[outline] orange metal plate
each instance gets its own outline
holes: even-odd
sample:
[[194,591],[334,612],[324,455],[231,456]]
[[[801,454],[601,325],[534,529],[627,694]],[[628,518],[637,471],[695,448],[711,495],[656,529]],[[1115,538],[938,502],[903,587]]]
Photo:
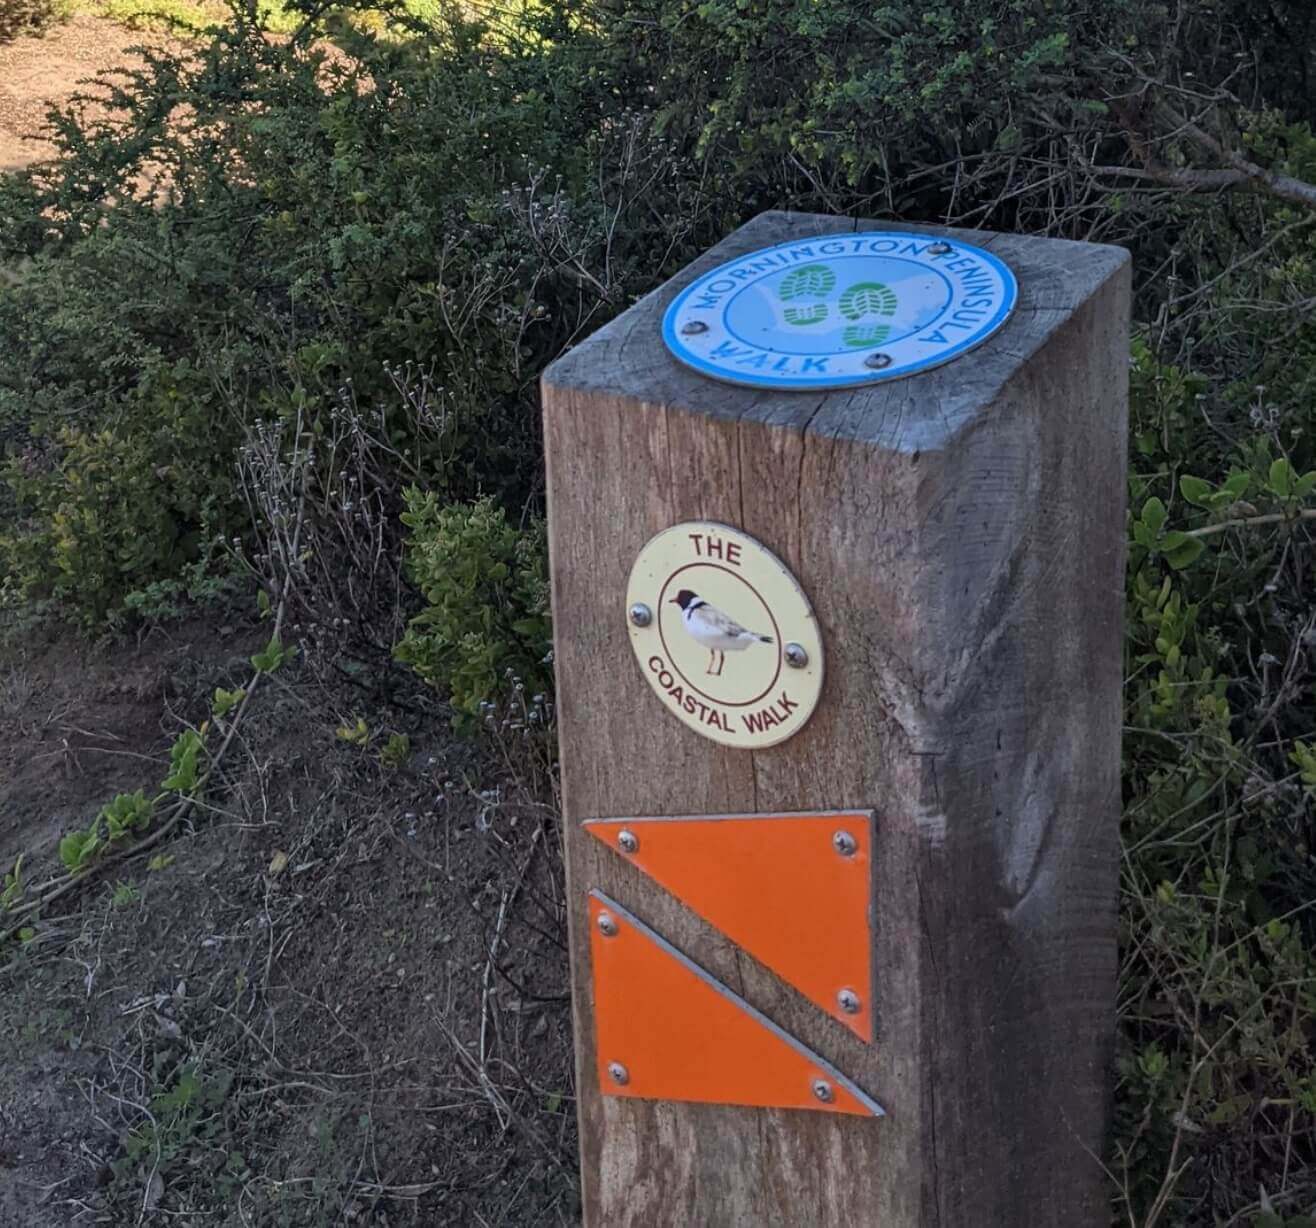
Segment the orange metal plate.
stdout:
[[853,1083],[704,971],[619,905],[597,892],[591,892],[589,907],[598,1075],[603,1095],[748,1106],[791,1108],[864,1116],[883,1116],[882,1108]]
[[[583,825],[591,834],[621,854],[730,939],[868,1043],[873,1039],[871,866],[874,816],[867,811],[796,815],[708,816],[596,820]],[[838,832],[854,843],[848,855],[837,850]],[[636,841],[632,852],[620,838],[625,831]]]

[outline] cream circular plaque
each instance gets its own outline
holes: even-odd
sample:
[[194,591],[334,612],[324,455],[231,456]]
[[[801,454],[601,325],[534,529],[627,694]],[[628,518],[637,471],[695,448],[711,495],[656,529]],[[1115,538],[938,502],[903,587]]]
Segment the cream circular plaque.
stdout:
[[823,678],[823,648],[817,622],[807,597],[779,559],[755,540],[734,528],[711,522],[686,522],[665,530],[645,544],[633,566],[628,584],[626,617],[639,667],[666,708],[686,725],[714,741],[734,747],[763,748],[779,743],[799,732],[817,705]]

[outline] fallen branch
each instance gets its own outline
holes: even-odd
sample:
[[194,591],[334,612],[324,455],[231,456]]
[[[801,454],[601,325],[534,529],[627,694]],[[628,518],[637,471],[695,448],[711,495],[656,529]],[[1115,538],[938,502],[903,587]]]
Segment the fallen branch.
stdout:
[[1252,517],[1230,519],[1194,530],[1186,531],[1185,536],[1192,538],[1202,538],[1220,533],[1232,528],[1253,527],[1288,522],[1316,520],[1316,509],[1302,509],[1294,513],[1284,512],[1264,514]]
[[[1309,209],[1316,209],[1316,184],[1271,171],[1204,129],[1196,118],[1188,118],[1162,99],[1147,106],[1115,105],[1111,106],[1124,131],[1124,137],[1139,166],[1089,166],[1091,174],[1151,182],[1195,193],[1223,192],[1241,188],[1257,190]],[[1178,167],[1166,165],[1153,155],[1154,142],[1181,138],[1224,165],[1218,168]],[[1148,124],[1161,134],[1152,138],[1142,129]],[[1155,91],[1158,83],[1145,79],[1144,88]]]
[[1316,208],[1316,186],[1287,176],[1273,174],[1252,163],[1245,163],[1246,169],[1178,169],[1152,163],[1140,167],[1126,166],[1095,166],[1090,168],[1093,174],[1101,176],[1115,176],[1153,182],[1189,191],[1203,193],[1228,190],[1243,187],[1266,191],[1279,198],[1311,208]]

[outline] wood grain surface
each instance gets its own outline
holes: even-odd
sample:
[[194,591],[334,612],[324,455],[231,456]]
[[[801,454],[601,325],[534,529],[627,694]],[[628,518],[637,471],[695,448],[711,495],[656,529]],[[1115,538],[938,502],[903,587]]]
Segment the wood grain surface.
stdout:
[[[585,1217],[590,1228],[831,1228],[1083,1228],[1107,1223],[1103,1149],[1114,1029],[1121,628],[1130,274],[1126,252],[1112,247],[813,215],[764,213],[550,367],[543,384]],[[687,371],[664,350],[658,326],[668,301],[695,276],[737,254],[787,239],[859,229],[913,229],[979,244],[1002,256],[1020,281],[1020,305],[1006,327],[968,357],[904,380],[822,395],[737,389]],[[874,808],[877,1041],[867,1046],[579,828],[589,818],[807,810]],[[642,678],[628,642],[624,591],[635,553],[659,530],[691,518],[724,521],[756,537],[786,562],[814,603],[827,647],[827,679],[819,709],[802,734],[756,753],[719,747],[674,721]],[[614,898],[883,1103],[886,1119],[603,1098],[595,1080],[586,899],[592,887]]]

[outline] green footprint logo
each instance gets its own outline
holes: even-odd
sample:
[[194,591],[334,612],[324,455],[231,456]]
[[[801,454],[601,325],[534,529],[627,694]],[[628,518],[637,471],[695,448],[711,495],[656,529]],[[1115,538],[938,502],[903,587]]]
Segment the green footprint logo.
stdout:
[[826,304],[818,303],[805,306],[789,306],[784,309],[784,317],[788,323],[798,326],[808,326],[823,322],[829,313]]
[[848,320],[857,321],[874,316],[892,316],[896,310],[897,296],[886,284],[875,282],[854,283],[844,291],[840,298],[839,307],[842,315]]
[[[842,344],[850,348],[871,348],[881,344],[891,335],[891,326],[876,320],[895,315],[898,299],[894,291],[883,282],[855,282],[841,293],[837,306],[842,316],[851,323],[842,330]],[[778,289],[779,300],[791,304],[783,309],[783,316],[788,324],[798,327],[821,325],[829,316],[829,307],[825,302],[797,300],[816,300],[828,298],[836,290],[836,274],[824,264],[811,264],[797,268],[782,279]]]
[[843,344],[852,348],[867,348],[879,345],[886,340],[892,330],[886,325],[864,324],[866,325],[850,325],[845,328],[842,335]]
[[779,289],[779,295],[782,300],[788,302],[797,298],[824,298],[835,289],[836,281],[835,273],[825,265],[811,264],[795,269],[782,280]]

